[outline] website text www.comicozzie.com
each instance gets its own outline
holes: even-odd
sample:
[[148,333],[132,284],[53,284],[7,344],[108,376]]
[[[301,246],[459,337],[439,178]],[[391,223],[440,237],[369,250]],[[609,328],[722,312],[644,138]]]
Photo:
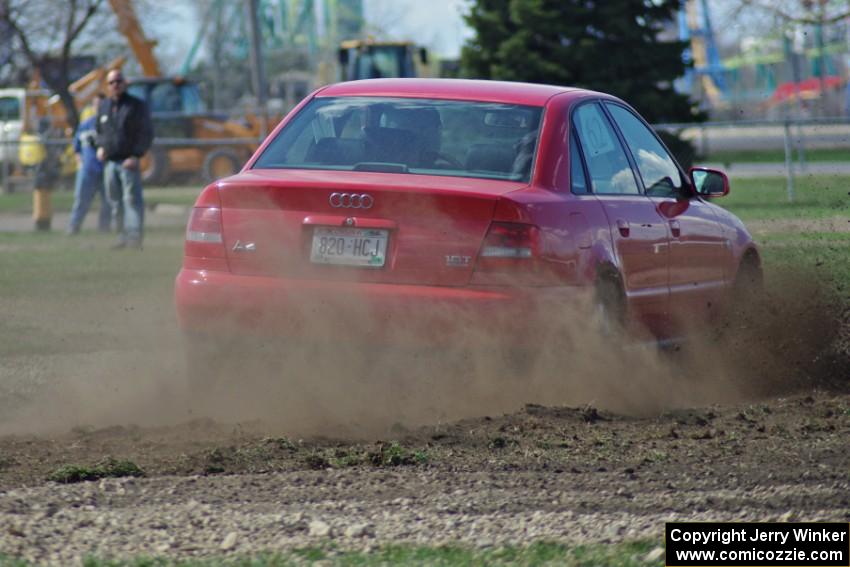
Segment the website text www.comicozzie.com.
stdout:
[[676,562],[687,562],[741,561],[750,562],[755,561],[759,562],[764,561],[787,562],[803,561],[818,562],[825,561],[829,562],[840,561],[844,555],[841,551],[827,550],[807,552],[803,550],[794,549],[780,550],[763,550],[754,548],[750,550],[691,550],[676,550],[675,555]]
[[701,566],[730,565],[741,566],[760,565],[819,566],[850,566],[850,524],[844,523],[724,523],[668,522],[665,529],[666,561],[667,566]]

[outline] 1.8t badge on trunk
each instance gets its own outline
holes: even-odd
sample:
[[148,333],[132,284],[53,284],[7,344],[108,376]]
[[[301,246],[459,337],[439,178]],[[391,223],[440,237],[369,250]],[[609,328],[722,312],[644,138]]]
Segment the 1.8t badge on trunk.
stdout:
[[471,256],[455,255],[446,255],[445,258],[446,266],[451,267],[468,267],[471,263]]

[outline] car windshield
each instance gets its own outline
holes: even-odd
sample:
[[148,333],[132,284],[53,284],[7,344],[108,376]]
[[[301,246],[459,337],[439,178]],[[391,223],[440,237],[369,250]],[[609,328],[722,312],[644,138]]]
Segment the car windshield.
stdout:
[[285,168],[388,172],[486,178],[528,182],[538,138],[542,108],[493,103],[402,98],[342,97],[313,99],[271,142],[252,167],[270,169]]

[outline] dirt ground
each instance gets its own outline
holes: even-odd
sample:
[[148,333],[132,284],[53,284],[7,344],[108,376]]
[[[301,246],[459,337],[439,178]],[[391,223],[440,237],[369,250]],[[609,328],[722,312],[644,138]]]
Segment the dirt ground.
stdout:
[[[752,313],[723,332],[702,337],[678,352],[616,346],[580,335],[549,337],[532,361],[492,350],[420,350],[367,357],[343,346],[331,364],[323,362],[321,346],[278,353],[287,365],[262,372],[242,360],[213,396],[186,389],[181,346],[168,299],[144,295],[123,300],[118,321],[110,315],[80,318],[92,305],[56,306],[77,332],[56,355],[14,356],[0,362],[0,553],[55,565],[78,564],[83,556],[132,557],[140,554],[179,557],[242,554],[327,544],[364,550],[387,544],[496,546],[544,541],[575,543],[662,539],[665,520],[850,521],[850,359],[847,346],[850,312],[828,301],[809,277],[786,274]],[[77,474],[93,474],[111,468],[141,475],[62,484]],[[106,327],[112,340],[81,348]]]

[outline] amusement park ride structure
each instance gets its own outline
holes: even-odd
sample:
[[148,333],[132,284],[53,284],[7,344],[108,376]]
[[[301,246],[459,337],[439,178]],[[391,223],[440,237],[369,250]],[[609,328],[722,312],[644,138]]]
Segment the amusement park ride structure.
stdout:
[[[803,106],[816,99],[823,101],[825,93],[838,90],[846,84],[846,79],[836,69],[836,57],[845,57],[848,49],[848,29],[832,29],[832,43],[826,41],[826,26],[803,22],[788,21],[768,37],[741,38],[738,53],[723,58],[716,38],[708,0],[687,0],[678,15],[679,39],[690,44],[685,57],[693,64],[680,84],[683,91],[690,93],[703,109],[738,116],[748,115],[759,118],[774,114],[778,106],[793,115],[801,115]],[[847,27],[850,22],[837,22],[839,26]]]

